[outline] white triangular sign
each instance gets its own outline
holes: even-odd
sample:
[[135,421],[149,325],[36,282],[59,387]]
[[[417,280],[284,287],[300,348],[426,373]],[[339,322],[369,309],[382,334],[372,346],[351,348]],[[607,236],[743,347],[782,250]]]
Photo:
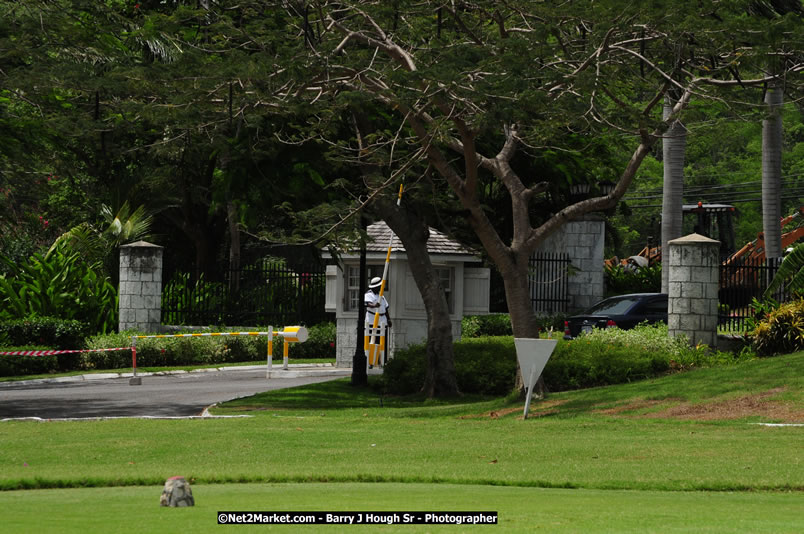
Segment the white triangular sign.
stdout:
[[554,350],[558,340],[548,339],[520,338],[515,338],[515,346],[518,360],[527,394],[524,412],[524,418],[527,418],[530,403],[533,391],[533,387],[536,383]]

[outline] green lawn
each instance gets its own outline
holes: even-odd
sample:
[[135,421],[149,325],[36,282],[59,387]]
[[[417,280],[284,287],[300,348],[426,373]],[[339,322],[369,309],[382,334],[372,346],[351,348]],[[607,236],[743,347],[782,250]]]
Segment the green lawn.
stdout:
[[[0,530],[24,531],[43,517],[36,511],[47,510],[62,521],[52,529],[101,531],[105,520],[122,532],[147,524],[155,530],[215,530],[217,510],[497,510],[501,516],[497,527],[398,526],[366,529],[385,531],[426,532],[491,528],[509,531],[624,532],[788,532],[804,531],[804,514],[799,513],[804,490],[804,426],[761,427],[760,422],[804,423],[804,352],[727,367],[703,369],[632,384],[556,394],[531,406],[531,418],[522,420],[522,403],[503,399],[465,398],[449,402],[381,396],[371,389],[354,389],[345,379],[228,402],[215,411],[220,414],[249,414],[248,418],[196,420],[116,420],[73,422],[0,422],[0,490],[0,508],[14,511]],[[182,475],[191,480],[198,505],[191,510],[162,510],[157,501],[166,477]],[[140,518],[129,526],[126,516]]]
[[[158,503],[161,489],[156,487],[97,488],[0,492],[0,506],[4,511],[0,532],[74,533],[103,532],[133,533],[150,532],[221,532],[225,531],[294,532],[398,532],[402,533],[443,532],[570,532],[705,533],[709,532],[760,533],[797,533],[804,529],[800,493],[739,493],[573,490],[468,485],[423,484],[310,483],[306,484],[237,484],[192,486],[196,504],[193,508],[161,508]],[[498,525],[470,526],[427,525],[317,526],[268,525],[227,527],[217,524],[217,511],[497,511]]]

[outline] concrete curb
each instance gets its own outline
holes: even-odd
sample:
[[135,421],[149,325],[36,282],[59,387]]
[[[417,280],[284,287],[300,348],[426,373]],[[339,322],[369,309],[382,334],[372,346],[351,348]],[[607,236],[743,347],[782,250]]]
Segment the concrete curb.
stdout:
[[[335,367],[331,364],[289,364],[288,370],[283,370],[281,364],[273,366],[271,370],[266,373],[268,378],[295,378],[317,376],[351,376],[351,368],[342,368]],[[23,385],[53,384],[122,378],[130,378],[134,377],[133,371],[123,373],[94,373],[90,374],[18,381],[6,381],[0,382],[0,388]],[[266,370],[266,365],[253,365],[251,366],[227,366],[211,368],[198,369],[190,371],[183,370],[150,372],[138,372],[136,377],[186,375],[200,373],[239,371],[253,371]]]

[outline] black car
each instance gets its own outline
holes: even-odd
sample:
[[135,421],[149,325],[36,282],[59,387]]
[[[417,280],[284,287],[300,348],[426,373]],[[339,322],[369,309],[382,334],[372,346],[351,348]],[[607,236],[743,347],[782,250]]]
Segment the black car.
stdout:
[[565,332],[564,339],[573,339],[582,333],[591,332],[592,328],[607,328],[616,327],[624,329],[629,329],[644,321],[651,323],[662,322],[667,322],[668,310],[668,294],[656,293],[639,293],[618,296],[605,299],[582,313],[568,318],[565,322]]

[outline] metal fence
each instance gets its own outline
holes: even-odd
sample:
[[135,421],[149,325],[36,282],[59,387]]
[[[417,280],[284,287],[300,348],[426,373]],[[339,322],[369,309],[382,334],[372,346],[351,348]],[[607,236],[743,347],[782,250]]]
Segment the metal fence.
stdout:
[[[751,304],[754,298],[761,301],[765,291],[778,270],[782,258],[759,259],[755,258],[744,258],[729,264],[725,262],[720,266],[719,313],[719,329],[740,332],[745,330],[747,320],[752,317]],[[791,296],[784,286],[774,293],[773,298],[779,302],[786,302]]]
[[569,301],[568,292],[568,281],[570,261],[568,254],[550,253],[535,253],[529,260],[529,281],[531,300],[534,312],[543,315],[547,314],[566,313]]
[[325,272],[321,266],[293,270],[280,263],[274,262],[226,272],[212,280],[201,276],[196,278],[186,273],[175,273],[162,291],[162,323],[172,325],[223,325],[230,326],[259,325],[315,324],[332,318],[325,311]]

